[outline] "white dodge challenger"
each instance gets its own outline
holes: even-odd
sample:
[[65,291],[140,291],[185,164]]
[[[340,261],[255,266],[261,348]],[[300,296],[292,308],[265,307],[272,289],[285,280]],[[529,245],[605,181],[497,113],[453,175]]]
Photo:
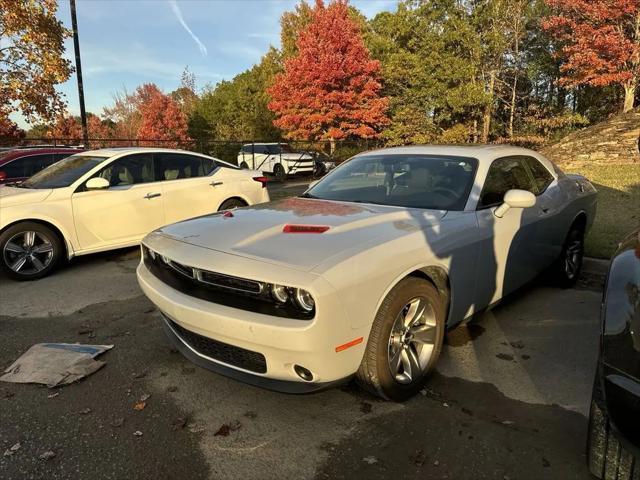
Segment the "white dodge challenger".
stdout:
[[321,389],[353,377],[367,390],[386,399],[402,400],[416,393],[440,354],[445,331],[495,303],[549,267],[553,268],[555,280],[565,287],[575,281],[581,266],[584,236],[592,224],[596,206],[596,190],[584,177],[565,174],[543,156],[527,149],[503,146],[465,147],[429,146],[395,148],[358,154],[311,187],[303,196],[195,218],[158,229],[143,239],[143,255],[137,273],[141,288],[163,314],[165,330],[185,356],[203,367],[254,384],[286,392],[305,392]]

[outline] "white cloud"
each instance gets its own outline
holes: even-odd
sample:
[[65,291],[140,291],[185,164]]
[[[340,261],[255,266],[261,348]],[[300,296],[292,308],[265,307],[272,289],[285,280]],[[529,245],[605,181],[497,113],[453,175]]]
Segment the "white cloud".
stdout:
[[180,23],[196,43],[202,55],[205,56],[207,55],[207,48],[193,32],[187,24],[184,19],[181,11],[176,1],[177,0],[169,0],[170,5],[173,12]]

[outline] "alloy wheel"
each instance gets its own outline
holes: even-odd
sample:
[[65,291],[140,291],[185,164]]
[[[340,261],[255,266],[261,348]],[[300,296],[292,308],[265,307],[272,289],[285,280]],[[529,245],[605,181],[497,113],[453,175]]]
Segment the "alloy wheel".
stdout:
[[566,247],[564,263],[565,271],[566,274],[569,279],[573,279],[577,274],[580,268],[581,262],[582,250],[583,248],[581,239],[573,239]]
[[398,383],[409,384],[420,378],[427,367],[435,347],[436,335],[436,318],[434,309],[425,297],[414,297],[399,312],[390,333],[388,352],[388,363],[392,375]]
[[53,259],[54,252],[54,248],[50,239],[42,233],[34,231],[22,231],[12,236],[3,246],[3,257],[6,265],[14,272],[19,274],[30,275],[39,273],[49,266]]

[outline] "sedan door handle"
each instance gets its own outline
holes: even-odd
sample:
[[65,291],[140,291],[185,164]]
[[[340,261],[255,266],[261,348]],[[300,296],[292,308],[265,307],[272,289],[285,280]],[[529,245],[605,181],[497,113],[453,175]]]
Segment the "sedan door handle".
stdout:
[[214,187],[218,186],[223,185],[224,182],[218,181],[214,181],[209,184]]
[[144,198],[146,199],[150,199],[154,198],[162,196],[161,195],[161,193],[147,193]]

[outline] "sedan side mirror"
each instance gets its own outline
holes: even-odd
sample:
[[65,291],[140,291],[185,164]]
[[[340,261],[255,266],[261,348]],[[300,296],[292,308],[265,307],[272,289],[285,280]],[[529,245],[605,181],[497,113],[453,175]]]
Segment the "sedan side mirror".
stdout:
[[499,218],[503,217],[510,208],[528,208],[534,206],[536,202],[536,196],[529,191],[517,189],[507,190],[504,196],[503,203],[494,211],[494,215]]
[[90,191],[95,190],[101,190],[108,189],[110,185],[109,181],[107,179],[100,177],[93,177],[87,181],[85,185],[86,189]]

